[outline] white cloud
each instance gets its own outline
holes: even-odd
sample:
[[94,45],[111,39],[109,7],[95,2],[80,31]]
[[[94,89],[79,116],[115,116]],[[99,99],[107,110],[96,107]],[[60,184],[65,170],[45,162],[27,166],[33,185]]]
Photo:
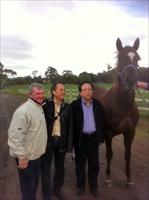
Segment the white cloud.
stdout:
[[148,19],[139,17],[133,17],[119,9],[116,5],[93,1],[70,1],[72,2],[65,1],[64,4],[53,4],[49,1],[41,2],[40,1],[36,2],[31,1],[27,2],[15,1],[2,1],[2,7],[1,20],[2,26],[1,35],[6,37],[11,35],[15,35],[22,38],[32,45],[32,51],[28,51],[29,55],[24,60],[18,59],[2,59],[3,64],[6,66],[10,65],[15,67],[16,66],[26,66],[30,67],[24,70],[23,74],[22,73],[22,68],[17,70],[18,75],[27,75],[31,74],[32,70],[37,70],[43,74],[49,65],[55,67],[61,74],[63,70],[70,69],[73,73],[78,74],[83,71],[97,73],[106,70],[106,64],[114,65],[116,61],[115,58],[115,53],[116,49],[115,44],[117,37],[121,38],[124,45],[132,45],[137,36],[141,39],[139,51],[142,58],[140,65],[143,66],[148,66]]

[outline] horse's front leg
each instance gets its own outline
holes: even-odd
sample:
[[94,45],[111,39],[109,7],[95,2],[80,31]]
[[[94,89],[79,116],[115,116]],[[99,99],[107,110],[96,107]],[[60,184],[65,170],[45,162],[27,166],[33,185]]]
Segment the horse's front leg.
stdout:
[[131,148],[132,142],[134,138],[135,132],[135,130],[131,131],[130,131],[124,134],[124,138],[125,152],[125,156],[124,154],[125,158],[125,162],[126,166],[125,167],[125,171],[127,179],[127,185],[129,186],[133,184],[133,182],[131,178],[131,170],[130,166],[131,154]]
[[111,160],[113,155],[112,146],[112,137],[111,137],[108,135],[106,139],[106,157],[107,161],[106,174],[106,182],[110,187],[112,182],[111,173],[111,166],[110,168]]

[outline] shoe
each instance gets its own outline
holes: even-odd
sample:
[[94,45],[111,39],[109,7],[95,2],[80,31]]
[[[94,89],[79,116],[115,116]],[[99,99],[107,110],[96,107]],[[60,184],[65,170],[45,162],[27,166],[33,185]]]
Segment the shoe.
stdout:
[[52,194],[61,200],[65,200],[63,192],[60,190],[60,191],[55,192]]
[[78,188],[76,192],[77,196],[81,196],[84,195],[84,189],[80,188]]
[[96,188],[95,190],[91,190],[92,196],[96,198],[97,197],[99,196],[98,190]]

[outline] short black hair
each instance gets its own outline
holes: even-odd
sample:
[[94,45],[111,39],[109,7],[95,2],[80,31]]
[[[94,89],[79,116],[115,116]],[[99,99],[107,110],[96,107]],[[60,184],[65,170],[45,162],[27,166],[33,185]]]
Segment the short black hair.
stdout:
[[52,91],[55,91],[58,84],[60,84],[64,85],[63,82],[59,82],[61,81],[57,82],[54,82],[51,87],[51,94],[53,98],[53,94]]
[[94,85],[90,82],[88,81],[84,81],[80,83],[78,87],[79,92],[81,92],[81,87],[85,84],[87,83],[88,84],[92,87],[92,91],[94,89]]

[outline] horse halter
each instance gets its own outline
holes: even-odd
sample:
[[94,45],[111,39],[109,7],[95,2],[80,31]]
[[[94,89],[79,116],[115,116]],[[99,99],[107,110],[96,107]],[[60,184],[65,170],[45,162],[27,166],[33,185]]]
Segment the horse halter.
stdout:
[[[118,82],[122,83],[122,85],[123,85],[125,89],[130,89],[134,88],[135,83],[136,84],[137,80],[136,76],[133,81],[133,88],[130,84],[130,83],[126,78],[126,72],[130,69],[132,69],[136,74],[137,70],[136,66],[132,64],[129,64],[125,66],[122,71],[116,71]],[[132,75],[133,77],[133,74]]]

